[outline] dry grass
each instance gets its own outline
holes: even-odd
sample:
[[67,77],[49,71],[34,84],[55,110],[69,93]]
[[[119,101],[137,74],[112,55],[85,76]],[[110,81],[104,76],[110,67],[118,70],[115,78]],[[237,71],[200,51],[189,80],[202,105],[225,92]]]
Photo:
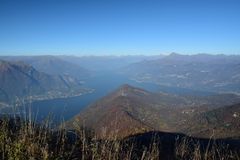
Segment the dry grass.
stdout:
[[176,142],[176,149],[175,147],[176,158],[181,159],[201,160],[240,160],[240,155],[239,150],[237,151],[233,151],[227,147],[229,146],[227,145],[222,143],[218,143],[215,141],[211,139],[210,139],[206,147],[201,146],[199,141],[194,141],[193,139],[184,137],[186,138],[184,138],[180,140],[177,139]]
[[[96,160],[129,160],[133,159],[146,160],[153,160],[161,159],[161,143],[157,137],[153,137],[150,145],[146,146],[139,146],[133,141],[118,140],[116,139],[112,140],[106,139],[98,140],[94,134],[94,133],[89,130],[81,128],[80,127],[74,131],[66,131],[63,126],[57,130],[50,129],[50,123],[49,119],[38,125],[29,119],[22,120],[18,118],[12,118],[7,117],[1,118],[0,125],[1,128],[0,133],[0,159],[18,160],[37,159],[44,159],[48,160],[57,159],[69,159]],[[239,159],[239,153],[229,150],[226,146],[222,146],[219,144],[212,144],[203,149],[199,143],[187,138],[176,139],[174,151],[173,159],[182,159],[205,160],[212,160]]]

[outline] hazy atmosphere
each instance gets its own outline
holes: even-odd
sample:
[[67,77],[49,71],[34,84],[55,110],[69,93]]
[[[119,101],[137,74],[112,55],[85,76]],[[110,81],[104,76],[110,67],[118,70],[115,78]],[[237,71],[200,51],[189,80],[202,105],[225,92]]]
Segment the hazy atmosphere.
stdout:
[[0,0],[0,160],[7,160],[114,160],[240,160],[240,1],[234,0],[58,0]]

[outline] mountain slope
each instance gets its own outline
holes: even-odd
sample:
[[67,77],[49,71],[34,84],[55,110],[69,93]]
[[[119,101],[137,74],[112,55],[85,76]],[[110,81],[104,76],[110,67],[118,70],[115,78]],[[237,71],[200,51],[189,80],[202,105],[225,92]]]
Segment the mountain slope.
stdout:
[[[117,135],[122,137],[151,130],[155,130],[156,128],[160,128],[163,130],[169,131],[170,129],[166,122],[168,118],[163,115],[167,114],[159,114],[159,107],[163,113],[169,112],[168,105],[170,105],[168,101],[174,100],[180,102],[177,104],[181,105],[185,102],[178,98],[173,96],[159,103],[159,96],[141,89],[132,87],[128,85],[124,85],[120,87],[120,88],[103,98],[89,106],[87,109],[76,116],[72,123],[73,125],[76,124],[84,125],[88,127],[93,128],[99,136],[108,136]],[[173,107],[176,104],[172,104]],[[166,95],[162,95],[163,97]]]
[[215,137],[233,137],[240,138],[240,129],[239,131],[240,125],[240,104],[234,104],[236,105],[232,105],[219,108],[215,109],[205,112],[197,114],[196,116],[189,121],[188,132],[192,135],[197,135],[201,134],[203,137],[207,137],[211,135]]
[[153,59],[157,59],[162,57],[164,57],[160,55],[156,56],[148,56],[135,55],[127,56],[84,56],[80,57],[76,56],[60,56],[58,57],[66,61],[73,63],[77,65],[80,65],[92,71],[99,72],[99,71],[103,72],[110,71],[115,71],[115,73],[119,69],[125,66],[128,66],[129,64],[139,62],[145,59],[149,59],[147,60]]
[[64,59],[59,58],[56,56],[15,56],[11,57],[0,57],[9,61],[23,61],[23,62],[32,66],[37,70],[48,74],[55,75],[59,75],[67,77],[72,77],[79,80],[86,79],[90,74],[90,72],[86,69],[80,66],[82,64],[77,65],[64,60]]
[[190,89],[217,92],[231,92],[240,93],[240,56],[213,55],[202,54],[194,55],[180,55],[175,53],[160,59],[144,61],[130,65],[123,70],[124,73],[128,74],[131,78],[141,82],[153,82],[161,85],[168,86],[186,88]]
[[22,62],[14,62],[0,61],[0,98],[1,102],[6,102],[15,101],[16,99],[26,97],[39,95],[39,96],[44,94],[50,96],[62,94],[67,95],[71,90],[71,92],[76,91],[81,89],[80,83],[79,85],[78,82],[72,81],[72,80],[62,76],[52,76],[38,71],[31,66],[27,65]]
[[[226,104],[240,102],[239,97],[226,97],[226,103],[220,104],[218,102],[218,98],[222,98],[225,96],[217,96],[202,98],[204,97],[188,97],[173,95],[162,93],[153,93],[127,85],[123,85],[112,93],[106,96],[89,106],[66,124],[71,128],[83,126],[93,129],[99,137],[125,137],[131,135],[148,131],[152,131],[179,132],[192,134],[192,129],[197,128],[193,125],[198,125],[199,121],[196,120],[196,116],[202,113],[206,113],[218,108],[222,108]],[[208,125],[200,125],[205,129],[209,127]],[[201,137],[201,134],[195,134],[195,136]],[[210,136],[208,132],[206,135]],[[218,136],[224,136],[223,134]]]
[[[125,136],[133,134],[140,132],[144,132],[151,129],[151,127],[150,127],[133,116],[130,111],[132,109],[130,105],[130,102],[127,97],[130,92],[125,92],[130,88],[127,86],[123,86],[118,90],[98,101],[91,105],[83,112],[76,116],[72,123],[73,123],[73,125],[77,123],[77,125],[83,125],[95,130],[98,136],[103,137],[108,136],[112,137],[114,135],[120,135]],[[143,92],[140,94],[148,94],[144,92]],[[142,103],[138,103],[139,106]],[[134,130],[129,130],[131,128]]]

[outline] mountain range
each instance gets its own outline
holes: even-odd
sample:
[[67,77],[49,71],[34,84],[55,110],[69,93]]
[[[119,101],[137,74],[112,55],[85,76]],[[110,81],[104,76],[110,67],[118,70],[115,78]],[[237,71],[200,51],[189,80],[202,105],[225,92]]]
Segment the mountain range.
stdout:
[[188,55],[182,55],[174,53],[159,59],[151,60],[147,60],[128,65],[128,66],[121,70],[124,73],[136,81],[141,82],[149,82],[154,83],[165,86],[187,88],[196,90],[209,91],[221,93],[240,93],[240,56],[234,55],[229,56],[225,55],[210,55],[206,54]]
[[[94,130],[99,137],[111,137],[113,136],[122,137],[150,131],[159,131],[175,133],[182,133],[191,136],[208,138],[212,136],[218,138],[235,137],[239,137],[240,134],[238,130],[239,126],[240,82],[240,56],[212,55],[203,54],[193,55],[181,55],[174,53],[168,56],[122,56],[85,57],[63,56],[10,56],[1,57],[0,66],[0,105],[5,106],[12,103],[16,103],[19,100],[40,100],[75,96],[92,91],[83,85],[83,81],[86,81],[86,86],[94,83],[87,83],[89,77],[95,74],[103,74],[104,72],[117,73],[140,83],[144,82],[168,87],[190,89],[211,92],[211,95],[192,95],[194,94],[183,95],[157,91],[152,92],[125,84],[114,91],[87,106],[76,116],[66,123],[69,128],[85,126]],[[106,92],[102,92],[101,97]]]
[[140,55],[126,55],[124,56],[80,56],[58,56],[59,58],[74,64],[79,65],[93,72],[101,72],[112,71],[116,72],[116,71],[129,65],[133,63],[136,63],[145,60],[149,60],[158,59],[164,57],[163,55],[148,56]]

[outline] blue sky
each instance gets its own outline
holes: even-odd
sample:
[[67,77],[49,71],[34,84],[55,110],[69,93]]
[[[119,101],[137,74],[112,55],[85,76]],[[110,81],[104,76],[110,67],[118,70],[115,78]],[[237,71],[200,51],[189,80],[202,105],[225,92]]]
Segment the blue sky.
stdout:
[[68,0],[14,0],[0,0],[0,55],[14,55],[59,54],[84,55],[109,55],[144,54],[148,55],[174,52],[186,54],[205,53],[209,53],[216,54],[220,53],[227,54],[240,54],[240,0],[152,0]]

